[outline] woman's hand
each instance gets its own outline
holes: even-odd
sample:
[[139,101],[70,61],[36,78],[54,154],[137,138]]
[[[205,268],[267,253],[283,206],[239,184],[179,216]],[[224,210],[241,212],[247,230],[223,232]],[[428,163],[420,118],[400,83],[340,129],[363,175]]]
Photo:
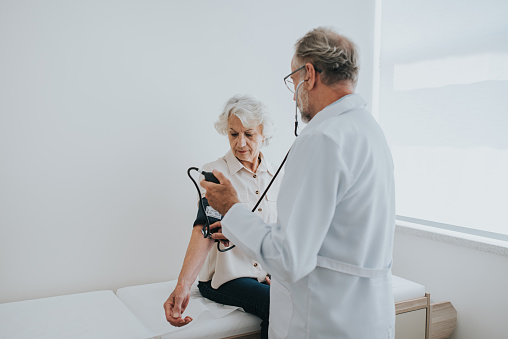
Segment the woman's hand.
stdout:
[[164,304],[164,307],[167,321],[174,326],[179,327],[189,324],[193,319],[187,315],[185,318],[182,318],[182,314],[185,310],[188,305],[190,298],[190,289],[180,285],[178,283],[174,290]]
[[210,231],[215,230],[217,230],[215,232],[211,234],[211,238],[215,240],[219,240],[225,247],[229,247],[229,240],[223,235],[220,221],[218,221],[210,225]]

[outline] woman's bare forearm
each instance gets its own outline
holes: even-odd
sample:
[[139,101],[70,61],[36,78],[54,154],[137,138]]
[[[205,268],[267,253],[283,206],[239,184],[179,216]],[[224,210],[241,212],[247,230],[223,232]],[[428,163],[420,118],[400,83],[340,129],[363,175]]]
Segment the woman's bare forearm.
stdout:
[[210,250],[214,243],[213,239],[204,238],[201,232],[201,225],[196,225],[193,229],[182,267],[178,280],[178,284],[184,287],[189,288],[196,279],[203,264]]

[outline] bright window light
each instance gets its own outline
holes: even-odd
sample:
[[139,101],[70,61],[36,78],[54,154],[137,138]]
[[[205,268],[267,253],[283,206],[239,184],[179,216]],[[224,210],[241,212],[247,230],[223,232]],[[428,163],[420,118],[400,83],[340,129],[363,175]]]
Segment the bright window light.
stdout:
[[404,91],[425,88],[436,88],[450,85],[465,84],[471,84],[484,81],[495,80],[501,81],[508,80],[508,53],[481,53],[472,55],[448,57],[432,60],[426,60],[410,63],[394,65],[394,90],[399,91]]
[[453,229],[506,241],[508,237],[508,104],[508,21],[506,17],[508,1],[486,0],[459,1],[419,0],[410,2],[403,0],[382,0],[379,88],[379,109],[378,120],[386,135],[394,158],[396,189],[396,212],[400,220],[415,220],[425,225]]

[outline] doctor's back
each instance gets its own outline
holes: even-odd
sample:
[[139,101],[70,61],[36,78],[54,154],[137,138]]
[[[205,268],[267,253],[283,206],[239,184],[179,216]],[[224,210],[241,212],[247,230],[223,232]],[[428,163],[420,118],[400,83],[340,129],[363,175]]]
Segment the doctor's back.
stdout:
[[[316,78],[321,76],[319,63],[298,56],[298,47],[306,42],[299,42],[292,63],[293,70],[304,64],[301,74],[294,79],[295,84],[302,82],[302,94],[297,93],[302,117],[310,112],[309,122],[295,142],[290,152],[278,199],[278,221],[271,234],[281,251],[281,263],[271,271],[274,278],[271,291],[270,333],[272,338],[321,338],[382,339],[394,337],[395,312],[390,270],[392,258],[395,215],[393,161],[383,132],[371,114],[365,108],[366,102],[357,94],[346,92],[340,98],[316,112],[312,112],[320,95],[311,96],[309,91],[321,89],[308,87],[313,73]],[[313,34],[317,35],[336,34],[325,29],[308,32],[302,40]]]
[[390,153],[382,132],[370,113],[363,108],[365,104],[360,96],[351,94],[331,105],[316,115],[295,142],[287,162],[285,176],[281,185],[278,201],[279,218],[283,228],[287,225],[278,236],[287,238],[283,241],[291,250],[283,252],[283,261],[295,263],[285,267],[286,273],[279,278],[277,271],[273,271],[270,324],[274,338],[301,338],[302,333],[308,333],[304,338],[393,338],[395,313],[390,270],[392,257],[394,224],[395,220],[393,166]]

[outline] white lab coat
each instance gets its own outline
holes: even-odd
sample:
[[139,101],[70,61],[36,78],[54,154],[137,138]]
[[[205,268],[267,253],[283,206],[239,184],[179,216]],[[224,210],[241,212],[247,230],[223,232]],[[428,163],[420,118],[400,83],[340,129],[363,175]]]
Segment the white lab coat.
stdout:
[[246,254],[257,259],[272,276],[269,338],[393,339],[395,314],[390,271],[392,256],[394,225],[394,183],[392,158],[383,133],[369,112],[364,109],[366,103],[358,94],[352,94],[344,97],[319,112],[310,122],[295,141],[288,157],[277,203],[278,219],[275,224],[267,224],[241,204],[235,204],[222,219],[223,233]]

